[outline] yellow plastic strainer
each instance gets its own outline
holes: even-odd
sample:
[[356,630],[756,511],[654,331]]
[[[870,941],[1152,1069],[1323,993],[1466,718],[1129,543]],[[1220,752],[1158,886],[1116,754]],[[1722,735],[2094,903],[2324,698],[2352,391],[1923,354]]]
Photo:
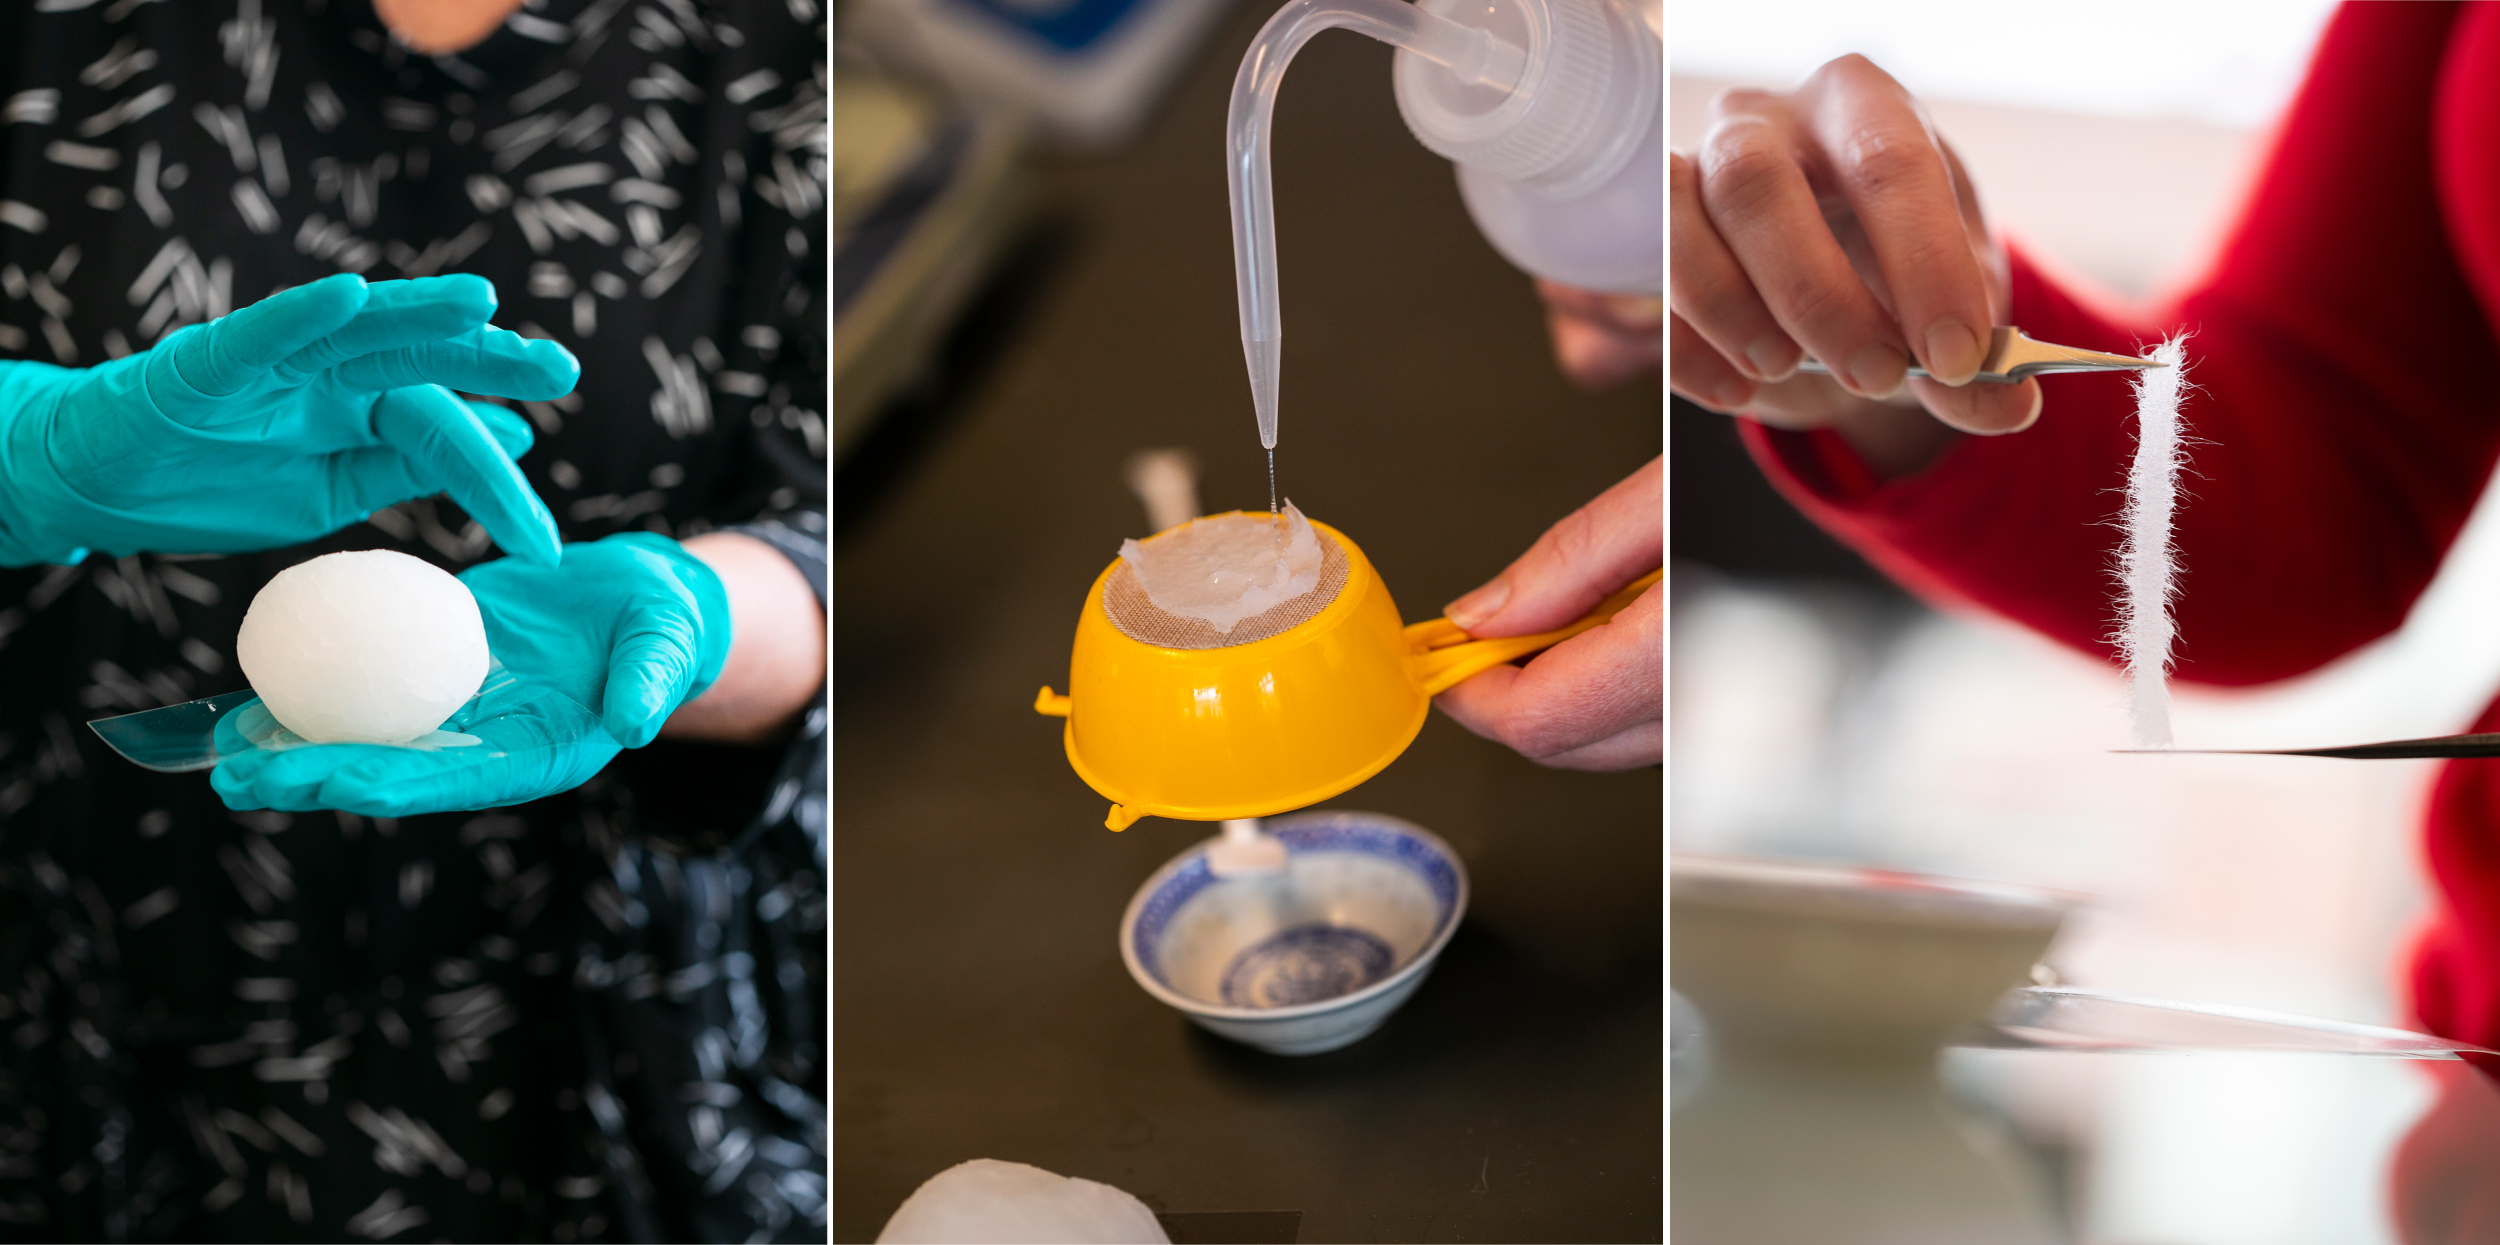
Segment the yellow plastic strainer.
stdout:
[[1536,652],[1605,622],[1661,578],[1654,570],[1567,627],[1532,635],[1478,641],[1444,617],[1404,627],[1384,582],[1352,540],[1314,520],[1326,556],[1318,588],[1220,634],[1203,622],[1165,614],[1146,599],[1118,559],[1093,582],[1076,629],[1067,697],[1043,686],[1033,706],[1038,713],[1066,718],[1065,750],[1078,776],[1113,803],[1105,824],[1117,832],[1145,815],[1204,821],[1270,816],[1318,803],[1364,782],[1398,757],[1421,729],[1433,695],[1495,665]]

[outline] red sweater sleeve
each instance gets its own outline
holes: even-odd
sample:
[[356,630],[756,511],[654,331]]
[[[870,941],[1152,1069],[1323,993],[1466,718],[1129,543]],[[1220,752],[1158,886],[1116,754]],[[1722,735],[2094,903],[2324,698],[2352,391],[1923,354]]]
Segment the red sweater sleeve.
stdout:
[[[2192,452],[2175,525],[2182,562],[2177,670],[2184,678],[2231,685],[2273,680],[2312,668],[2397,627],[2455,537],[2500,452],[2492,376],[2500,352],[2461,265],[2487,257],[2452,241],[2452,228],[2487,235],[2491,260],[2500,261],[2500,217],[2454,222],[2458,189],[2435,155],[2470,145],[2435,116],[2460,89],[2464,45],[2500,45],[2500,5],[2349,4],[2335,16],[2240,224],[2203,286],[2145,324],[2119,323],[2084,306],[2015,257],[2012,320],[2038,339],[2122,352],[2184,327],[2195,390],[2182,408]],[[1745,439],[1774,481],[1816,521],[1930,598],[1979,604],[2074,646],[2105,654],[2113,619],[2115,524],[2134,438],[2131,392],[2123,377],[2047,377],[2042,420],[2018,436],[1963,439],[1924,473],[1878,485],[1834,433],[1779,433],[1747,422]],[[2500,161],[2482,146],[2477,184],[2500,184]]]

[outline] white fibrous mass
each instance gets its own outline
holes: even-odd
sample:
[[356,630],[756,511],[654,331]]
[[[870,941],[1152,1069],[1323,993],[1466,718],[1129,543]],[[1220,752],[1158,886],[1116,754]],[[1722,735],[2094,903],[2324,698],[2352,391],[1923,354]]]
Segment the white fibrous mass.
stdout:
[[2178,591],[2179,570],[2172,525],[2179,495],[2178,478],[2187,456],[2179,407],[2186,391],[2184,335],[2166,340],[2148,356],[2163,365],[2135,374],[2139,441],[2129,472],[2123,519],[2125,535],[2118,568],[2122,591],[2119,627],[2115,639],[2126,668],[2130,725],[2135,748],[2168,748],[2172,743],[2167,682],[2176,630],[2172,606]]
[[247,680],[278,722],[297,735],[313,742],[405,743],[435,730],[478,690],[488,671],[488,647],[479,608],[468,588],[452,575],[419,559],[389,550],[332,553],[283,570],[259,591],[249,607],[237,640],[238,658]]
[[1153,605],[1176,616],[1204,621],[1225,635],[1241,622],[1316,589],[1324,560],[1318,532],[1289,500],[1278,517],[1238,513],[1202,518],[1144,541],[1127,540],[1120,552]]
[[1170,1239],[1152,1212],[1132,1194],[1095,1181],[1062,1176],[1022,1163],[979,1158],[947,1169],[924,1183],[896,1210],[877,1239],[880,1245],[950,1245],[962,1242],[1059,1242],[1104,1245],[1166,1245]]

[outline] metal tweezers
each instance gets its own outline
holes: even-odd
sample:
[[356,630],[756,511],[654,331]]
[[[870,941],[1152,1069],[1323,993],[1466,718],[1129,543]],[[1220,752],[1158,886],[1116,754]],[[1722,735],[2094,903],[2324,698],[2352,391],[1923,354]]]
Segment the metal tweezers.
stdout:
[[[1990,349],[1973,381],[2009,385],[2039,374],[2136,370],[2167,366],[2151,359],[2092,351],[2036,341],[2010,325],[1994,327]],[[1800,373],[1829,375],[1831,370],[1809,356],[1797,366]],[[1927,378],[1929,374],[1924,368],[1913,366],[1906,371],[1910,378]]]
[[2138,754],[2306,756],[2365,760],[2384,759],[2459,758],[2500,757],[2500,733],[2480,733],[2363,744],[2298,749],[2136,749],[2119,751]]

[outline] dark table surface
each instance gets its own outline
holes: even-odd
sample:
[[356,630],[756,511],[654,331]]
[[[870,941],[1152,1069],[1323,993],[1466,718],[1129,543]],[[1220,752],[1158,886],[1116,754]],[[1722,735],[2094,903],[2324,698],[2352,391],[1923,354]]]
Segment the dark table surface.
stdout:
[[[1380,1033],[1340,1053],[1297,1059],[1264,1055],[1199,1032],[1130,981],[1114,945],[1120,913],[1145,876],[1213,827],[1151,818],[1116,836],[1061,752],[1060,724],[1029,709],[1037,686],[1064,686],[1075,619],[1091,579],[1145,523],[1121,467],[1137,448],[1185,445],[1199,455],[1208,510],[1264,505],[1266,485],[1238,344],[1221,153],[1225,92],[1268,4],[1236,11],[1137,145],[1113,157],[1046,164],[1039,197],[1059,243],[985,368],[947,402],[905,409],[836,479],[834,1239],[869,1241],[911,1189],[943,1168],[978,1156],[1014,1160],[1126,1188],[1159,1212],[1296,1211],[1300,1240],[1654,1241],[1663,1231],[1662,787],[1658,769],[1595,775],[1542,770],[1436,715],[1401,761],[1327,806],[1388,812],[1433,828],[1463,854],[1474,891],[1469,917],[1422,990]],[[1386,47],[1340,31],[1308,46],[1285,80],[1275,146],[1286,335],[1280,475],[1284,493],[1360,542],[1413,620],[1492,575],[1552,522],[1661,451],[1661,393],[1654,381],[1591,397],[1556,374],[1530,282],[1490,251],[1467,219],[1448,165],[1415,145],[1396,116]]]

